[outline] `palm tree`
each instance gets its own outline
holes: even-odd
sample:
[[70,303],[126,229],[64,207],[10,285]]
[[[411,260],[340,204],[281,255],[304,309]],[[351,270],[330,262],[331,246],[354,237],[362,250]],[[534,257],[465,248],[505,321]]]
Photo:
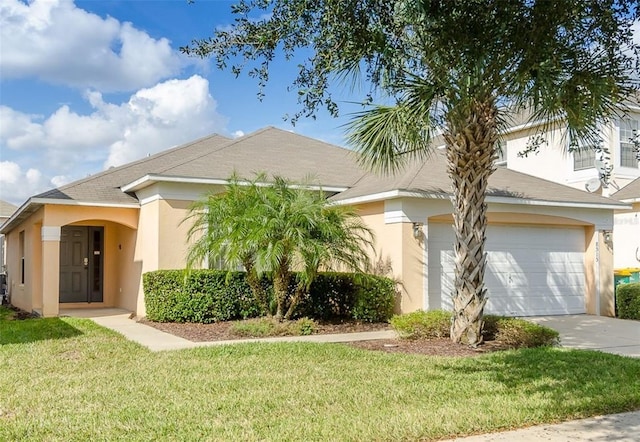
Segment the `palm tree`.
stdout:
[[487,224],[485,194],[496,155],[495,144],[510,112],[528,112],[531,121],[565,122],[571,139],[595,141],[598,125],[617,111],[618,105],[638,87],[637,74],[640,63],[637,46],[633,45],[632,27],[638,16],[638,0],[313,0],[245,0],[231,9],[237,16],[234,27],[217,31],[214,38],[196,41],[182,51],[204,57],[213,55],[221,68],[242,59],[230,69],[237,74],[246,66],[262,87],[269,79],[269,65],[280,53],[290,60],[297,48],[307,52],[294,82],[303,108],[292,120],[313,114],[323,105],[334,116],[338,111],[329,84],[351,78],[355,84],[363,77],[373,88],[364,103],[369,103],[375,95],[391,104],[370,107],[355,116],[349,125],[349,138],[365,165],[386,172],[398,172],[409,161],[424,161],[430,153],[435,136],[443,135],[452,185],[455,240],[454,312],[451,331],[452,340],[476,346],[482,342],[483,310],[486,302],[484,241]]
[[267,294],[262,285],[260,275],[255,266],[255,254],[261,245],[255,235],[250,235],[258,214],[256,210],[260,203],[260,189],[254,184],[265,179],[265,175],[258,175],[253,183],[245,184],[235,173],[228,181],[224,192],[218,193],[213,192],[191,204],[188,216],[182,221],[189,224],[188,237],[190,244],[187,255],[187,270],[205,263],[212,268],[216,262],[222,261],[227,269],[243,267],[246,273],[247,281],[264,314],[269,311]]
[[[373,237],[371,232],[352,208],[328,205],[323,190],[312,190],[307,186],[294,185],[284,178],[275,177],[272,183],[266,184],[266,177],[263,173],[250,182],[242,182],[235,176],[230,179],[224,193],[209,195],[192,206],[189,216],[185,220],[193,223],[188,235],[192,242],[188,256],[188,267],[202,262],[204,258],[223,260],[230,266],[243,265],[247,273],[247,278],[252,290],[267,312],[267,298],[260,281],[264,274],[273,280],[277,319],[290,319],[302,297],[306,294],[319,271],[333,269],[361,271],[366,268]],[[290,292],[294,271],[299,275],[292,293]]]

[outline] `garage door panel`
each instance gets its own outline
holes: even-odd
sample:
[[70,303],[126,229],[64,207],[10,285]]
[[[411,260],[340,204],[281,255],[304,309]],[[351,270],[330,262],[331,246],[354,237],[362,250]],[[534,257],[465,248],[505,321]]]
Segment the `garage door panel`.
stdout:
[[[585,313],[584,242],[584,230],[580,228],[550,228],[499,226],[488,226],[485,248],[487,253],[487,265],[485,275],[485,283],[488,292],[487,313],[523,316],[529,315]],[[430,224],[429,229],[428,258],[429,264],[428,275],[429,305],[435,308],[440,305],[447,310],[452,308],[451,294],[453,289],[454,262],[453,245],[453,231],[449,225]]]

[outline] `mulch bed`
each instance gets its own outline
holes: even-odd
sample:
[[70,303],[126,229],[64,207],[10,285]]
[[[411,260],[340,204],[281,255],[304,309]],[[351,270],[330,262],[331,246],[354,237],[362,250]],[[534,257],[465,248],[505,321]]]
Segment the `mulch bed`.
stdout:
[[[436,356],[444,356],[465,357],[476,356],[505,349],[505,347],[496,342],[488,342],[479,348],[474,349],[464,345],[454,343],[446,337],[437,339],[420,339],[416,340],[394,339],[349,342],[344,344],[361,349],[394,353],[406,353]],[[232,322],[222,322],[210,324],[186,323],[160,323],[150,321],[143,317],[138,322],[194,342],[244,339],[231,333]],[[371,331],[390,330],[389,323],[365,323],[349,321],[338,323],[320,323],[315,334],[325,334],[348,333]]]

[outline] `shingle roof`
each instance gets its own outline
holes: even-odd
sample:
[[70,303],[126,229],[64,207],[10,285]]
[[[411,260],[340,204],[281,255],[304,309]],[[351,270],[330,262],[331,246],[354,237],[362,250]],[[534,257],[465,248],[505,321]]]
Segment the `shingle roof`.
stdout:
[[[339,201],[397,190],[429,194],[446,195],[451,195],[451,183],[447,173],[446,160],[444,153],[439,150],[429,157],[425,162],[409,166],[401,173],[394,176],[369,174],[364,176],[351,188],[331,198],[335,201]],[[556,203],[571,203],[616,205],[616,201],[519,172],[500,167],[489,177],[488,196],[517,198],[521,199],[545,201]]]
[[638,178],[633,181],[617,192],[612,195],[612,197],[618,200],[622,201],[636,199],[640,199],[640,178]]
[[18,208],[18,207],[8,202],[1,200],[0,201],[0,218],[7,218],[11,216]]
[[[400,173],[393,176],[380,176],[365,171],[357,163],[356,156],[352,151],[287,131],[269,127],[232,141],[219,135],[212,135],[138,161],[114,168],[36,196],[35,198],[69,199],[90,202],[116,204],[138,204],[135,195],[122,192],[119,188],[148,175],[186,179],[193,178],[226,180],[234,171],[244,178],[252,178],[255,173],[260,172],[282,176],[298,182],[308,177],[326,187],[343,187],[349,189],[332,197],[335,202],[395,190],[414,191],[430,194],[449,195],[451,187],[443,151],[436,151],[426,162],[411,164]],[[491,177],[489,183],[489,196],[506,197],[553,202],[615,205],[616,201],[504,168],[499,168]]]
[[284,130],[268,127],[228,143],[219,149],[213,150],[204,155],[178,164],[163,171],[160,175],[189,178],[228,179],[235,171],[241,178],[252,178],[256,173],[265,172],[272,176],[277,175],[299,182],[308,178],[327,187],[331,186],[348,187],[354,184],[365,172],[358,167],[354,153],[346,149]]
[[209,136],[118,167],[111,168],[105,171],[34,196],[33,198],[73,200],[79,201],[115,204],[137,204],[138,200],[133,196],[120,191],[120,187],[149,173],[160,173],[167,169],[183,162],[190,161],[203,156],[223,146],[232,140],[220,135],[214,134]]

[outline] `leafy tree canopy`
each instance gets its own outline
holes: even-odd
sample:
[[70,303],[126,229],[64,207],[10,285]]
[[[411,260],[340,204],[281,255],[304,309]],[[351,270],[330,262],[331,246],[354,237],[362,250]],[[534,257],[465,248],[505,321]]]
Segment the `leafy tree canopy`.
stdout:
[[231,8],[236,15],[234,27],[216,32],[211,38],[196,41],[181,50],[189,54],[214,57],[221,68],[229,68],[238,75],[244,68],[263,85],[268,81],[270,63],[280,54],[290,60],[300,49],[311,49],[311,55],[298,68],[298,75],[293,86],[298,92],[303,109],[293,118],[312,115],[322,106],[334,115],[339,111],[328,86],[335,80],[367,80],[373,90],[384,91],[394,100],[413,107],[413,115],[415,131],[407,133],[403,147],[396,146],[396,153],[414,156],[424,152],[420,145],[430,141],[434,127],[447,125],[455,114],[465,114],[472,101],[493,98],[498,104],[515,110],[527,106],[535,119],[550,121],[557,117],[565,118],[573,135],[578,138],[593,135],[597,123],[615,111],[615,105],[637,89],[639,64],[638,47],[633,45],[632,24],[638,17],[638,0],[404,0],[242,0]]

